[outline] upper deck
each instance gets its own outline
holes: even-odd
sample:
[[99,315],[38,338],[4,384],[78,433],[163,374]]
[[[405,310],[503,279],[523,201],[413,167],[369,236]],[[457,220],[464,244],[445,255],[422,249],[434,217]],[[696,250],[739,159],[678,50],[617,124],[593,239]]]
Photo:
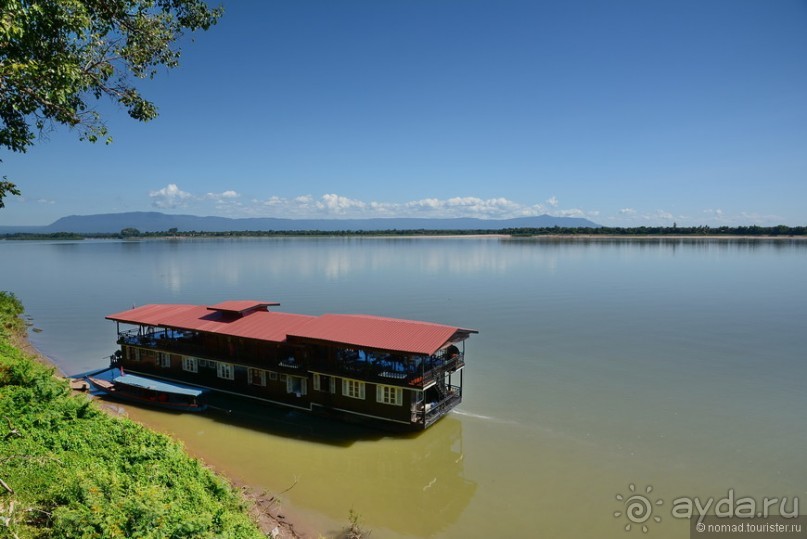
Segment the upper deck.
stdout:
[[139,326],[136,330],[122,331],[119,326],[120,343],[176,353],[206,359],[229,361],[247,366],[292,373],[308,371],[412,388],[428,388],[442,373],[456,371],[464,366],[464,341],[474,330],[434,323],[366,315],[330,314],[312,316],[268,311],[267,307],[278,303],[250,301],[232,301],[210,306],[163,304],[147,305],[107,316],[111,321]]

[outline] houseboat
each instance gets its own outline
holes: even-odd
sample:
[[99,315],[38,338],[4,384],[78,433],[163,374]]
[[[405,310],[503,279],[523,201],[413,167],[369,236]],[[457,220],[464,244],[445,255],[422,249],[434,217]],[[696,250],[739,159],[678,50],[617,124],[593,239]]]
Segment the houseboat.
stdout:
[[426,429],[461,402],[465,361],[464,343],[475,330],[427,322],[353,314],[326,314],[318,316],[285,313],[272,310],[279,303],[254,301],[227,301],[210,306],[175,304],[150,304],[106,316],[117,323],[119,349],[113,357],[113,364],[129,373],[255,399],[303,410],[327,413],[368,422],[412,429]]

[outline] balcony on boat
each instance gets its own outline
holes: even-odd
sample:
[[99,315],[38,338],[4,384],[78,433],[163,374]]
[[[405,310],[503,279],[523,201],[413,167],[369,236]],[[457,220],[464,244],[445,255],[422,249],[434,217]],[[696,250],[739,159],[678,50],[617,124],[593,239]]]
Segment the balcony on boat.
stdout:
[[118,333],[118,345],[126,345],[186,355],[202,357],[211,356],[211,350],[192,332],[185,332],[172,330],[151,332],[146,333],[133,330]]
[[430,397],[415,406],[412,412],[411,423],[422,425],[424,429],[429,426],[445,415],[462,401],[462,388],[458,386],[449,385],[444,387],[444,393],[435,397]]
[[375,354],[352,350],[339,350],[333,358],[311,361],[310,370],[331,375],[358,379],[370,382],[421,389],[427,387],[442,378],[445,374],[454,372],[464,367],[464,355],[460,352],[430,356],[404,357],[387,354]]
[[157,351],[217,361],[224,361],[262,368],[279,368],[297,370],[302,368],[301,364],[294,359],[294,355],[285,350],[281,353],[276,346],[270,344],[260,347],[254,345],[248,345],[239,340],[227,341],[220,341],[212,340],[207,336],[188,331],[162,330],[151,332],[140,332],[136,331],[119,332],[118,344],[123,345],[150,349]]
[[[118,335],[118,344],[152,348],[157,349],[171,349],[181,347],[189,347],[194,345],[195,335],[193,332],[172,330],[164,330],[145,332],[136,330],[121,331]],[[196,346],[201,347],[197,342]]]

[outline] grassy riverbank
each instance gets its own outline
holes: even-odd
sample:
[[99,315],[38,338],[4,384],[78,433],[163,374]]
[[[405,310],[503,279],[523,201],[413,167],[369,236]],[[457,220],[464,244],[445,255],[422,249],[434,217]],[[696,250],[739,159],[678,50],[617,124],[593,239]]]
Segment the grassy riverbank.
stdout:
[[112,417],[102,412],[85,397],[72,395],[65,382],[53,376],[53,369],[37,362],[15,344],[24,334],[21,304],[13,295],[0,291],[0,482],[0,537],[31,538],[96,538],[135,537],[146,538],[217,537],[240,538],[265,537],[251,520],[242,497],[226,482],[186,454],[179,443],[164,435],[155,433],[127,419]]

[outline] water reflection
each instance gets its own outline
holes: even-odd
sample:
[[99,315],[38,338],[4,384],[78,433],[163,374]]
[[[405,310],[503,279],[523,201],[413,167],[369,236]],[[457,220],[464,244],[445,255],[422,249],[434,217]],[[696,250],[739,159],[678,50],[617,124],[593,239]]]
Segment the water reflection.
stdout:
[[381,430],[372,428],[359,424],[333,420],[310,413],[248,399],[227,395],[211,395],[210,402],[216,409],[208,414],[209,418],[226,426],[233,426],[262,432],[273,436],[343,447],[349,447],[359,441],[369,441],[382,439],[388,434]]
[[683,247],[717,248],[726,249],[740,247],[750,250],[773,247],[779,249],[797,247],[806,248],[807,242],[804,238],[784,237],[728,237],[724,238],[714,237],[680,237],[646,236],[604,237],[590,236],[572,237],[566,236],[562,237],[542,236],[522,237],[514,236],[501,239],[502,243],[507,245],[532,244],[552,245],[561,247],[577,245],[581,246],[602,245],[629,246],[639,248],[654,248],[659,246],[672,247]]
[[294,483],[295,487],[283,496],[296,506],[314,507],[331,521],[324,526],[341,526],[351,508],[362,514],[362,525],[374,530],[381,537],[392,534],[430,538],[454,525],[469,505],[477,490],[477,483],[466,477],[461,420],[448,415],[426,431],[394,435],[381,431],[269,405],[228,399],[227,404],[233,411],[229,414],[184,415],[125,405],[130,417],[183,439],[194,452],[216,468],[254,487],[280,493]]

